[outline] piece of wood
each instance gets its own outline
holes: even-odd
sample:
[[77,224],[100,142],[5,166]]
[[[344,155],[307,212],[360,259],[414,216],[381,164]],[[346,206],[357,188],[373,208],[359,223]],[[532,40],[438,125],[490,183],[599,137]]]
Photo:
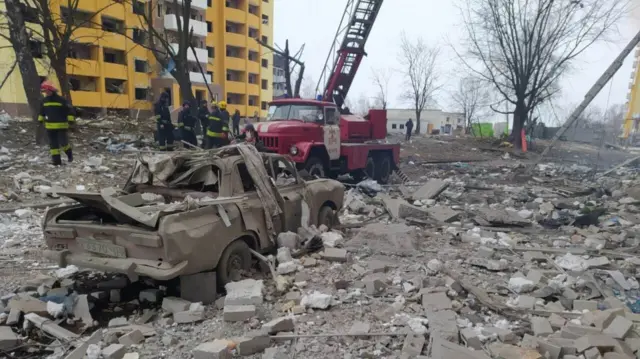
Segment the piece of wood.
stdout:
[[24,318],[35,325],[36,327],[49,334],[57,338],[66,342],[79,338],[81,336],[61,327],[54,322],[49,319],[40,316],[34,313],[29,313],[24,315]]

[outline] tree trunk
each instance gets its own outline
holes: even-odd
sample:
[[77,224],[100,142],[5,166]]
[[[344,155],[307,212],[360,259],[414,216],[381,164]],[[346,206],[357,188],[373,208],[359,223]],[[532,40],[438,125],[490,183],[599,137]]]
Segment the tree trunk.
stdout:
[[420,118],[421,113],[420,111],[416,111],[416,124],[415,128],[414,133],[419,134],[420,134],[421,123],[421,119]]
[[528,112],[526,106],[523,104],[517,103],[514,111],[514,115],[512,132],[511,134],[513,143],[516,149],[522,149],[522,140],[521,131],[527,119],[527,114]]
[[177,71],[174,71],[174,77],[178,83],[180,90],[180,94],[182,98],[179,104],[180,106],[184,102],[195,103],[195,97],[192,90],[192,85],[188,73],[181,72]]
[[46,137],[44,129],[38,124],[37,119],[40,109],[40,104],[42,97],[40,91],[40,81],[33,56],[28,45],[28,36],[23,16],[19,6],[20,0],[5,0],[7,10],[6,13],[9,19],[8,23],[9,25],[10,41],[14,50],[22,80],[24,89],[33,120],[37,124],[35,138],[37,145],[46,144]]

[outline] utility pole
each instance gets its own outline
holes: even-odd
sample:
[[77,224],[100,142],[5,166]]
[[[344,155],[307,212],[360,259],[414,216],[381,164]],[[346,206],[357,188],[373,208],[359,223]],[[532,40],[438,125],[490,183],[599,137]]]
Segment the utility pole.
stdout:
[[[294,57],[290,55],[288,40],[286,40],[285,45],[284,51],[279,50],[265,43],[259,39],[255,39],[260,45],[283,57],[286,61],[285,72],[286,88],[286,92],[289,97],[293,97],[295,98],[300,97],[300,91],[301,83],[303,78],[305,67],[304,62],[300,61],[298,57],[300,57],[304,48],[304,44]],[[299,76],[298,77],[295,84],[295,89],[292,90],[291,79],[291,73],[293,69],[290,65],[291,61],[292,62],[300,66]]]

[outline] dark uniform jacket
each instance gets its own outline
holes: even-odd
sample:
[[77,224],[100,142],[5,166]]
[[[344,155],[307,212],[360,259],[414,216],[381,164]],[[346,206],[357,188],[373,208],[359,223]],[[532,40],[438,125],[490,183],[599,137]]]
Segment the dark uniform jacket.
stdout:
[[43,122],[47,130],[63,130],[69,128],[69,123],[73,123],[75,119],[73,112],[65,98],[64,98],[56,93],[53,94],[44,98],[41,107],[38,119],[39,122]]
[[224,127],[220,117],[220,111],[215,109],[208,115],[208,126],[206,135],[210,137],[216,137],[223,138],[223,129]]
[[194,131],[196,123],[196,118],[191,115],[191,110],[189,109],[184,109],[179,113],[178,120],[178,127],[184,130],[190,131]]
[[161,101],[154,103],[154,115],[156,116],[156,120],[158,125],[171,125],[171,115],[168,106],[164,105]]
[[220,109],[218,118],[219,117],[223,125],[223,132],[228,133],[229,131],[229,124],[230,116],[229,112],[225,109],[226,110],[221,110]]

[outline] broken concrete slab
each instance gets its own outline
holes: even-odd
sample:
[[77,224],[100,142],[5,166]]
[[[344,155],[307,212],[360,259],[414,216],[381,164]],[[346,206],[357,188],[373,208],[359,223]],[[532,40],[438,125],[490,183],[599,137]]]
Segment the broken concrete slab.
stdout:
[[496,342],[489,345],[489,350],[493,357],[497,358],[510,359],[539,359],[543,356],[535,349],[523,347],[518,347],[513,345],[501,343]]
[[541,317],[535,317],[535,316],[531,318],[532,329],[535,336],[540,337],[545,337],[549,335],[554,333],[554,332],[548,319]]
[[350,334],[354,335],[361,334],[365,334],[369,333],[371,325],[367,322],[355,321],[352,325],[348,332]]
[[217,294],[217,272],[203,272],[191,275],[180,276],[180,297],[185,300],[192,302],[200,302],[206,305],[215,302]]
[[490,260],[485,258],[471,257],[466,259],[466,263],[470,264],[470,265],[482,267],[492,271],[505,271],[509,266],[509,262],[503,259],[497,260]]
[[11,330],[11,328],[7,326],[0,326],[0,350],[5,351],[9,351],[18,346],[19,340],[19,336]]
[[126,353],[126,349],[124,345],[120,344],[112,344],[102,349],[102,357],[105,359],[121,359],[123,358],[125,353]]
[[406,335],[402,349],[402,354],[407,354],[411,356],[416,356],[421,354],[426,340],[425,336],[413,333],[409,333],[411,334]]
[[573,308],[574,310],[583,311],[587,310],[588,311],[594,311],[598,309],[598,305],[597,301],[579,300],[574,300],[573,303]]
[[460,336],[462,341],[467,347],[472,348],[476,350],[481,350],[483,345],[480,339],[480,334],[473,328],[467,328],[460,329]]
[[403,199],[399,198],[393,198],[386,194],[382,193],[378,193],[377,197],[381,199],[387,211],[391,216],[392,218],[396,220],[400,219],[399,214],[399,209],[402,204],[410,204]]
[[425,310],[432,311],[446,310],[452,308],[452,303],[446,294],[447,293],[439,292],[437,293],[427,293],[422,295],[422,305]]
[[507,211],[503,209],[494,209],[483,207],[477,209],[476,213],[476,217],[481,220],[483,220],[489,224],[495,226],[514,226],[521,227],[530,226],[531,222],[522,218],[516,214]]
[[238,355],[246,356],[261,352],[270,346],[271,339],[268,335],[264,335],[258,332],[249,332],[246,337],[239,338],[235,340],[236,348]]
[[10,299],[8,303],[8,308],[18,310],[26,314],[30,313],[34,313],[38,315],[48,315],[46,303],[25,293],[20,293]]
[[224,303],[225,305],[258,305],[263,303],[263,291],[264,285],[262,280],[246,279],[241,281],[228,283],[224,286],[227,292]]
[[600,334],[591,334],[578,338],[575,342],[575,346],[578,353],[582,353],[591,348],[598,348],[599,352],[613,351],[617,344],[615,340],[608,335]]
[[[490,359],[487,355],[480,351],[471,351],[468,349],[457,344],[443,340],[444,339],[435,335],[433,342],[431,352],[431,358],[470,359]],[[519,358],[522,359],[523,357]]]
[[55,323],[48,319],[40,316],[35,313],[27,313],[24,317],[25,319],[32,323],[43,331],[59,339],[69,341],[79,338],[79,335],[61,327]]
[[165,311],[172,314],[178,312],[187,311],[190,306],[192,302],[185,300],[181,298],[173,297],[163,297],[161,308]]
[[126,347],[139,344],[145,340],[145,338],[143,334],[140,330],[134,330],[122,336],[118,339],[119,343],[125,346]]
[[73,314],[75,318],[77,318],[81,320],[85,326],[92,327],[94,323],[94,321],[90,311],[87,295],[81,295],[77,296],[73,310]]
[[603,330],[603,334],[607,334],[616,339],[624,339],[627,335],[633,326],[633,322],[629,320],[622,316],[616,316],[610,324]]
[[215,340],[210,342],[206,342],[199,345],[193,350],[194,359],[232,359],[233,355],[231,353],[228,349],[229,342],[225,340]]
[[286,332],[293,331],[295,328],[294,323],[292,318],[284,317],[280,318],[276,318],[266,323],[261,328],[269,334],[276,334],[280,332]]
[[10,326],[18,324],[20,317],[23,313],[18,309],[15,308],[10,310],[7,318],[5,324]]
[[449,182],[443,180],[437,179],[431,179],[412,194],[411,199],[414,200],[418,200],[433,199],[441,193],[449,186]]
[[537,301],[537,298],[531,296],[525,295],[521,295],[517,297],[516,302],[516,306],[517,308],[526,309],[533,309]]
[[557,314],[553,313],[552,313],[548,319],[551,326],[551,327],[555,329],[559,329],[563,327],[566,323],[566,319],[565,319]]
[[451,310],[432,311],[428,310],[426,314],[429,324],[430,331],[432,335],[441,337],[443,339],[457,343],[459,333],[456,319],[457,317],[455,312]]
[[256,315],[256,307],[253,305],[228,305],[224,307],[223,314],[223,320],[227,322],[238,322],[248,320]]
[[328,261],[339,262],[347,262],[348,260],[348,253],[346,249],[338,248],[325,248],[320,254],[322,258],[323,259]]

